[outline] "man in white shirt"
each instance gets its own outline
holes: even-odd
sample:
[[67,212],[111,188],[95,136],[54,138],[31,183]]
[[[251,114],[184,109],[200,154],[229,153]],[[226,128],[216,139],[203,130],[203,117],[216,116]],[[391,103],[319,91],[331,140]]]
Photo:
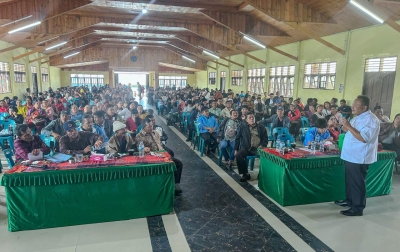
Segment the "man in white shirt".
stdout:
[[378,139],[380,128],[380,123],[376,116],[369,110],[370,99],[366,96],[359,95],[355,100],[352,107],[352,114],[357,116],[350,121],[350,122],[343,118],[343,129],[346,133],[341,154],[341,159],[343,159],[345,163],[346,193],[346,200],[342,201],[335,201],[335,204],[342,206],[347,206],[351,208],[340,213],[347,216],[362,216],[366,203],[366,183],[365,181],[369,165],[377,161]]

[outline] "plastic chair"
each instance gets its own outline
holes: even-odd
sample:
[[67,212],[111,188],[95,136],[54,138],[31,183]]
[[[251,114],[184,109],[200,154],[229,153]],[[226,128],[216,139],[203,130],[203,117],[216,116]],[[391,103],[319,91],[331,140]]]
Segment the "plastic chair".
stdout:
[[136,131],[137,133],[141,132],[142,128],[142,125],[139,125]]
[[198,149],[200,153],[201,158],[202,157],[204,153],[204,146],[205,144],[204,141],[205,140],[200,137],[200,131],[199,126],[197,122],[195,122],[196,135],[195,139],[196,138],[193,149],[195,150],[197,144]]
[[277,138],[279,135],[285,134],[289,134],[289,130],[288,128],[280,127],[275,127],[272,132],[271,136],[272,140],[271,140],[272,142],[271,147],[275,147],[275,134],[277,134]]
[[26,103],[25,99],[24,101],[23,99],[21,104],[24,106]]
[[301,118],[302,128],[309,128],[310,126],[310,125],[309,121],[307,117],[302,116]]
[[305,138],[307,132],[309,128],[302,128],[300,129],[300,133],[299,137],[301,142],[303,142]]
[[185,134],[187,130],[187,126],[189,123],[190,117],[190,113],[188,113],[184,112],[183,114],[182,112],[182,119],[181,123],[183,126],[183,133]]
[[292,135],[288,134],[281,134],[283,135],[279,135],[278,138],[279,140],[284,142],[286,145],[287,140],[288,141],[289,139],[290,143],[296,142],[295,141]]
[[11,149],[7,149],[3,150],[3,152],[7,160],[8,165],[10,169],[15,165],[15,163],[12,157],[13,155],[13,153]]
[[[221,148],[218,146],[219,157],[218,158],[218,165],[220,166],[222,163],[222,159],[223,157]],[[231,148],[229,144],[227,147],[228,154],[231,150]]]
[[94,101],[92,100],[90,100],[89,105],[92,106],[94,105]]
[[15,130],[16,124],[14,120],[11,120],[8,119],[4,120],[0,120],[0,125],[4,126],[3,127],[3,129],[8,129],[9,125],[12,125],[13,130]]
[[254,165],[256,157],[257,158],[259,158],[259,156],[247,156],[246,159],[246,167],[249,167],[250,164],[250,170],[253,171],[254,169]]
[[47,146],[50,147],[50,143],[52,142],[55,144],[52,146],[55,146],[56,142],[55,138],[52,136],[47,136],[43,134],[40,134],[40,137]]
[[10,115],[6,112],[2,112],[1,114],[0,112],[0,120],[3,120],[5,118],[9,116]]
[[9,145],[12,150],[14,149],[14,141],[13,136],[9,135],[11,136],[0,136],[0,145],[3,150],[4,150],[4,141],[7,140]]

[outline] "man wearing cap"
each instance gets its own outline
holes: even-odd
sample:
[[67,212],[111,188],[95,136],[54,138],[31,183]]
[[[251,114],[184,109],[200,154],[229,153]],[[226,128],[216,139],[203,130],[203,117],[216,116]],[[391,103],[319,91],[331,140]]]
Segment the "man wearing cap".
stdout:
[[223,109],[222,110],[220,116],[221,117],[224,119],[230,118],[230,112],[232,109],[232,105],[233,101],[232,99],[228,99],[225,104],[226,107]]
[[68,121],[62,126],[66,132],[65,136],[61,137],[60,142],[60,152],[62,153],[71,155],[76,154],[89,154],[92,150],[92,146],[98,149],[100,149],[104,141],[103,136],[90,132],[78,131],[77,127],[74,121]]
[[217,134],[218,124],[215,118],[216,117],[210,116],[209,108],[205,106],[204,105],[201,109],[202,116],[199,117],[197,121],[200,132],[200,137],[204,139],[205,145],[206,147],[207,145],[206,155],[210,154],[208,153],[214,152],[217,145]]
[[70,120],[70,116],[67,111],[61,111],[60,116],[61,117],[50,122],[47,126],[42,129],[41,133],[46,135],[48,136],[52,135],[58,143],[60,139],[60,138],[66,134],[65,130],[64,130],[63,126],[66,122]]
[[110,153],[127,153],[129,149],[131,149],[134,144],[135,144],[130,134],[125,134],[127,133],[126,128],[126,124],[123,123],[119,121],[114,121],[113,126],[113,130],[115,133],[110,139],[107,146],[106,147],[107,152]]

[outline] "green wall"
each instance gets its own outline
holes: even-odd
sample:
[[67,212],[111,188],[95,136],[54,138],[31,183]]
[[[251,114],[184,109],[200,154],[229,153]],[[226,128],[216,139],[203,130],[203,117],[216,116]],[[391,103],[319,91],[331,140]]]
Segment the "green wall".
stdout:
[[[18,96],[19,98],[23,98],[23,94],[28,87],[32,89],[32,81],[31,66],[36,66],[38,79],[38,88],[39,92],[46,90],[50,87],[55,88],[59,87],[60,80],[60,76],[59,69],[54,67],[50,67],[49,72],[49,82],[42,82],[41,71],[41,67],[49,68],[49,64],[41,64],[40,61],[29,63],[29,61],[45,55],[39,53],[35,53],[20,59],[13,61],[13,58],[30,51],[30,50],[23,48],[18,48],[6,52],[0,53],[0,62],[5,62],[9,63],[10,73],[11,93],[0,94],[0,99],[2,99],[6,96],[10,97],[14,96]],[[15,63],[21,64],[25,65],[26,75],[26,83],[16,83],[14,77],[13,64]],[[13,46],[13,44],[2,41],[0,41],[0,50]]]
[[[297,61],[270,50],[266,49],[250,52],[250,54],[259,58],[268,61],[265,65],[243,55],[236,55],[229,57],[229,59],[245,66],[243,68],[220,59],[219,62],[229,66],[229,68],[209,62],[208,65],[217,68],[217,85],[208,85],[208,73],[216,70],[209,68],[205,71],[196,73],[196,86],[200,88],[208,87],[214,89],[220,86],[220,71],[227,71],[226,85],[225,90],[230,88],[236,93],[243,91],[247,91],[247,70],[255,68],[266,68],[266,83],[264,86],[266,92],[268,91],[269,73],[269,67],[296,65],[296,70],[294,92],[294,97],[302,97],[303,101],[310,97],[317,98],[320,102],[329,101],[334,97],[347,100],[351,104],[357,95],[361,94],[363,82],[365,61],[368,58],[375,58],[393,56],[400,56],[400,50],[396,42],[400,40],[400,33],[386,25],[379,25],[337,34],[322,38],[347,52],[343,55],[324,45],[314,40],[308,40],[289,44],[277,47],[279,49],[300,59]],[[304,65],[308,63],[328,62],[337,61],[336,81],[334,90],[307,89],[303,89],[303,79]],[[396,78],[392,106],[391,119],[396,114],[400,112],[400,78]],[[244,70],[243,86],[230,86],[231,70]],[[344,84],[344,90],[341,94],[339,90],[340,84]],[[398,59],[397,68],[398,73],[400,70],[400,59]]]

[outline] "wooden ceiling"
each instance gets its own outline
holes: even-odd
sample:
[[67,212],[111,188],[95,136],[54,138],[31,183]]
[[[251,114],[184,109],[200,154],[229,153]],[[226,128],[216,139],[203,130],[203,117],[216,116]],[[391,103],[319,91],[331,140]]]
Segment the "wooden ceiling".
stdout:
[[[129,68],[141,69],[145,71],[157,71],[160,67],[180,69],[182,71],[197,71],[206,69],[208,60],[216,62],[214,58],[203,54],[201,48],[205,48],[221,57],[221,65],[232,64],[243,66],[229,59],[230,55],[243,54],[264,64],[264,61],[247,53],[261,48],[243,39],[242,32],[262,42],[269,48],[290,58],[297,60],[297,56],[278,50],[277,46],[308,39],[315,39],[338,53],[345,54],[342,49],[325,41],[321,37],[328,35],[377,24],[377,22],[350,4],[348,0],[170,0],[111,0],[0,0],[0,40],[12,42],[15,46],[0,50],[1,54],[21,46],[33,50],[22,55],[14,55],[14,60],[27,56],[40,51],[46,55],[30,62],[38,61],[63,68],[96,67],[97,64],[102,70],[107,63],[110,69]],[[356,0],[385,20],[387,24],[400,32],[400,26],[393,22],[400,19],[400,1],[392,0]],[[35,21],[41,21],[40,25],[8,35],[9,31],[29,24]],[[140,54],[142,61],[134,62],[126,59]],[[45,49],[64,41],[68,42],[64,45],[51,50]],[[195,63],[182,59],[182,54],[196,61]],[[81,52],[76,56],[64,59],[64,57],[75,52]],[[143,13],[144,8],[148,13]],[[134,44],[137,48],[133,51]]]

